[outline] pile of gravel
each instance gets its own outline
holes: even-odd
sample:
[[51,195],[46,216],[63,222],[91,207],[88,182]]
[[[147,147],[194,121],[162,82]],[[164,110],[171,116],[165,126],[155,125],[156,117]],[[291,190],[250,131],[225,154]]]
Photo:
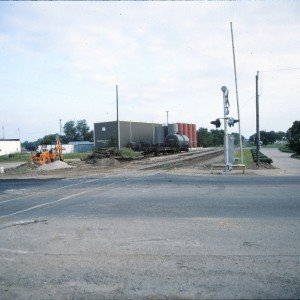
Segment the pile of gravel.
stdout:
[[42,165],[37,168],[37,170],[54,170],[61,169],[72,168],[72,166],[71,166],[66,163],[62,161],[57,160],[57,161],[51,163],[45,164]]

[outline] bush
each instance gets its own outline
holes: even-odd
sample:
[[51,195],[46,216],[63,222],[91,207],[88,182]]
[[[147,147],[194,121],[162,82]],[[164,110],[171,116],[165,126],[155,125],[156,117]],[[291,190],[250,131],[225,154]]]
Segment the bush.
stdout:
[[[270,158],[266,156],[259,151],[259,161],[262,162],[270,164],[273,163],[273,160]],[[252,157],[254,162],[257,162],[257,157],[256,150],[257,149],[253,148],[251,150]]]
[[23,153],[14,153],[6,155],[4,155],[0,156],[0,162],[13,162],[22,161],[26,161],[30,160],[31,156],[29,153],[27,153],[21,152]]
[[293,153],[293,152],[287,144],[283,144],[285,145],[281,145],[277,148],[282,152],[289,153]]
[[138,157],[140,157],[142,153],[131,150],[133,149],[127,148],[121,148],[120,151],[120,156],[125,159],[132,159]]

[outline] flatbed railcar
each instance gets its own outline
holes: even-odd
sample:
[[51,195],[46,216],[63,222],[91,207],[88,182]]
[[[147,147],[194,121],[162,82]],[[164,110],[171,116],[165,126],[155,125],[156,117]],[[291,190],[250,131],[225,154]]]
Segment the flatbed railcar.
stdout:
[[183,135],[177,134],[173,134],[171,135],[167,135],[164,143],[153,144],[140,142],[141,143],[135,143],[137,142],[131,143],[127,146],[133,149],[133,150],[142,152],[144,156],[151,155],[157,156],[161,154],[172,154],[177,153],[181,151],[189,151],[190,146],[188,137]]

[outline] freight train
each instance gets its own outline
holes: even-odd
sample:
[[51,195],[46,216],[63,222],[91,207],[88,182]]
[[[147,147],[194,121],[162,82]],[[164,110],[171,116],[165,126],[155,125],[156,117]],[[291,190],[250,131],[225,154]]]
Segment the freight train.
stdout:
[[179,153],[177,152],[184,151],[189,151],[190,146],[190,142],[188,137],[184,135],[178,133],[176,134],[170,134],[166,136],[164,143],[153,144],[141,142],[132,142],[127,145],[127,147],[133,149],[134,151],[138,151],[143,152],[144,156],[152,154],[156,156],[160,154]]

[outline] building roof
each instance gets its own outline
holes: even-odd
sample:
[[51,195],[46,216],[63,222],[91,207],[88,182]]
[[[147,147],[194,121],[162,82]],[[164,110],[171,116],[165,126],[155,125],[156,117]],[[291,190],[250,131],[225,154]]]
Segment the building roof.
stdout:
[[67,144],[72,145],[87,145],[94,144],[94,142],[86,141],[72,141]]
[[20,139],[0,139],[0,141],[20,141]]

